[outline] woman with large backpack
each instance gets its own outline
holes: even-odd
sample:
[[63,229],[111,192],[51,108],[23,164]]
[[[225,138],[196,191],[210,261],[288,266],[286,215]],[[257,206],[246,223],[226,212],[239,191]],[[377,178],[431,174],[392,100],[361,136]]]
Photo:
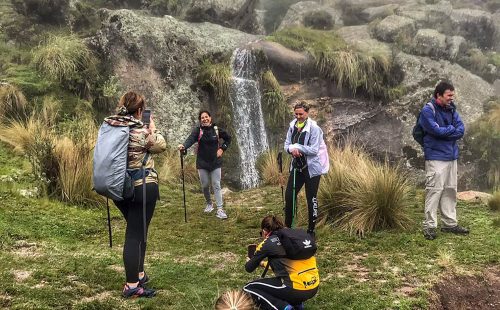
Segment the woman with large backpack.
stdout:
[[[113,126],[129,127],[129,134],[127,170],[133,181],[134,189],[134,194],[132,198],[114,202],[123,215],[127,224],[123,252],[123,257],[126,276],[126,282],[122,294],[124,298],[151,297],[157,293],[153,290],[145,287],[149,279],[144,270],[144,262],[146,250],[146,234],[155,209],[156,203],[159,197],[158,175],[154,167],[154,161],[150,155],[166,151],[166,142],[162,135],[157,131],[152,116],[149,120],[149,126],[142,122],[143,114],[146,108],[145,101],[142,96],[134,92],[128,92],[121,97],[117,109],[117,114],[106,118],[105,122]],[[145,207],[146,220],[143,219],[143,206]],[[141,174],[143,166],[145,170],[145,176]],[[145,179],[145,189],[143,185],[143,179]],[[144,221],[147,225],[144,231]],[[143,205],[144,196],[146,197]]]
[[[261,243],[257,245],[256,250],[253,256],[249,258],[245,266],[246,272],[253,272],[258,266],[271,268],[276,277],[258,279],[251,282],[246,285],[243,290],[251,295],[255,303],[262,309],[273,309],[298,310],[303,309],[303,303],[316,295],[320,282],[315,255],[305,259],[291,259],[287,257],[287,253],[278,236],[283,229],[288,230],[277,216],[269,215],[264,217],[261,223],[261,235],[264,239]],[[267,257],[267,263],[263,262]]]
[[[222,155],[227,149],[231,142],[231,138],[229,134],[212,122],[210,111],[203,110],[199,112],[198,117],[200,124],[195,127],[184,143],[179,145],[178,149],[182,151],[186,150],[197,142],[197,153],[196,166],[199,175],[202,188],[206,202],[205,213],[211,213],[214,209],[210,194],[210,182],[213,189],[217,208],[216,217],[223,219],[227,219],[227,215],[223,208],[223,202],[220,182],[221,182]],[[219,139],[223,140],[222,145]]]

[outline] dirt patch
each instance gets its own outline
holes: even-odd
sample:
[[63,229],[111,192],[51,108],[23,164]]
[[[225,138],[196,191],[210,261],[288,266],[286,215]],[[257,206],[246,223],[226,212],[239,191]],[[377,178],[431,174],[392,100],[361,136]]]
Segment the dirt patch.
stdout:
[[472,309],[476,310],[489,309],[500,309],[500,267],[487,269],[482,276],[466,276],[448,275],[433,287],[433,296],[431,299],[431,305],[429,309],[433,310],[450,309]]
[[40,253],[39,247],[36,243],[32,243],[28,242],[25,240],[19,240],[14,244],[12,248],[13,248],[12,253],[13,253],[18,256],[25,257],[38,257],[42,256],[42,253]]
[[22,282],[29,278],[30,277],[32,273],[31,271],[19,270],[13,270],[12,273],[14,277],[14,278],[17,283]]

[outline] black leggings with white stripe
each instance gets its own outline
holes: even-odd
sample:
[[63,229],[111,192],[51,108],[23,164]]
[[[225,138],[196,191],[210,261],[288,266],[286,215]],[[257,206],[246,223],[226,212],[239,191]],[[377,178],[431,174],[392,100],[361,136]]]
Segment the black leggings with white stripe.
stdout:
[[254,301],[259,307],[260,309],[269,310],[282,310],[288,305],[298,305],[316,295],[318,288],[316,288],[309,290],[298,290],[285,286],[280,278],[274,277],[276,278],[266,278],[258,279],[248,283],[243,289],[243,290],[251,295]]

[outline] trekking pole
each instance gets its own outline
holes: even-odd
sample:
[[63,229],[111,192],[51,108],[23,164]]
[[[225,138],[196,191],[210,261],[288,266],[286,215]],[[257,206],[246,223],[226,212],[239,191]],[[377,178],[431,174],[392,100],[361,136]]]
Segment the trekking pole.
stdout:
[[185,223],[187,223],[187,212],[186,201],[185,188],[184,169],[184,155],[186,154],[186,150],[180,150],[181,171],[182,175],[182,183],[183,199],[184,211]]
[[294,168],[293,169],[293,185],[292,196],[293,200],[292,207],[292,223],[290,228],[292,228],[294,227],[294,223],[297,211],[296,208],[296,170],[298,169]]
[[281,150],[278,154],[277,159],[279,167],[280,177],[280,182],[282,198],[282,202],[285,207],[284,193],[284,189],[283,182],[281,182],[281,180],[283,173],[283,161],[282,152]]
[[110,211],[109,204],[109,200],[108,198],[106,199],[107,203],[107,220],[108,224],[109,242],[109,247],[112,248],[112,231],[111,226]]

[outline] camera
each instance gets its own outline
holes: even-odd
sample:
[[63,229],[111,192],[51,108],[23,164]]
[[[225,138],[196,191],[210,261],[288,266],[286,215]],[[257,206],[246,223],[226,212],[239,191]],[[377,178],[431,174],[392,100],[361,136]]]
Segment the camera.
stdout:
[[248,244],[247,251],[248,251],[247,254],[248,258],[252,258],[254,256],[256,249],[257,245],[255,244],[250,244],[249,246]]
[[142,117],[142,121],[144,125],[149,126],[151,118],[151,110],[147,109],[143,111]]

